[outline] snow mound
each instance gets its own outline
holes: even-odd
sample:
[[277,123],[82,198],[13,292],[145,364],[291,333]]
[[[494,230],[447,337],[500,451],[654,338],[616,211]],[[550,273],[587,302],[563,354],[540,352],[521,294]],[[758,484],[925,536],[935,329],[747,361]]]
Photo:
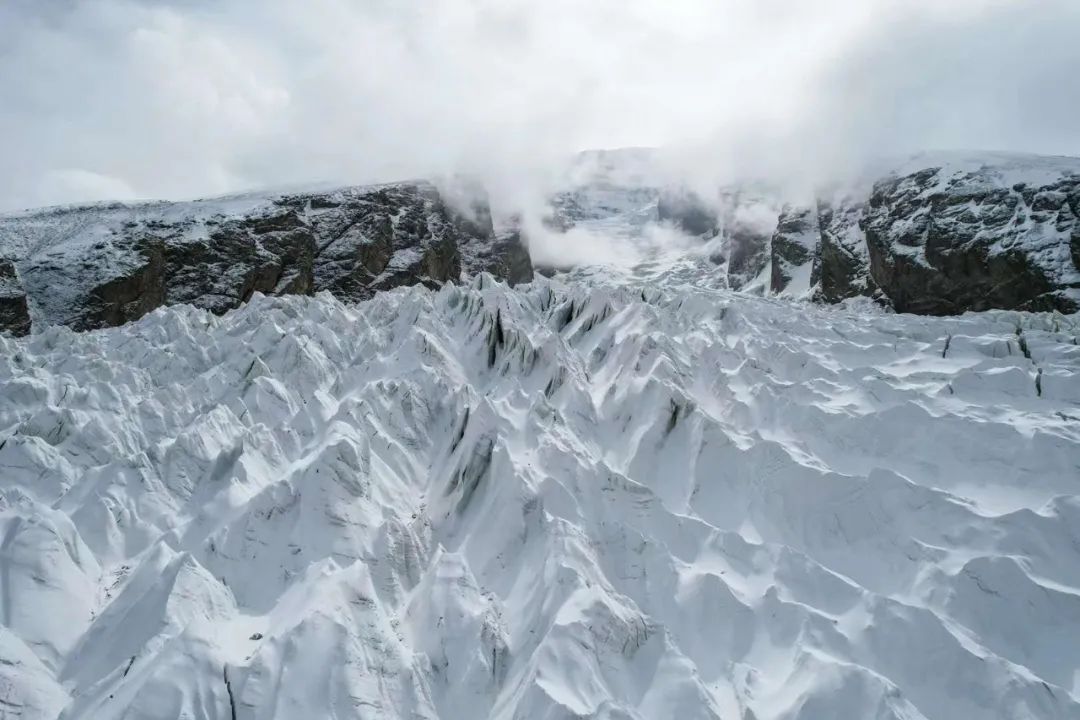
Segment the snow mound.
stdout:
[[1048,156],[1017,153],[980,151],[936,151],[915,154],[889,168],[887,173],[900,177],[931,168],[939,169],[942,185],[929,191],[942,191],[949,188],[948,179],[958,179],[971,181],[978,180],[988,189],[1007,188],[1020,184],[1038,187],[1059,182],[1062,178],[1080,176],[1080,158],[1063,156]]
[[1075,718],[1080,716],[1080,350],[1078,317],[1000,312],[924,318],[803,305],[669,282],[637,283],[596,273],[535,282],[514,291],[484,275],[466,287],[400,288],[353,306],[330,296],[261,298],[220,317],[186,306],[157,309],[134,324],[80,335],[58,326],[24,339],[0,338],[0,713],[22,718],[500,718],[756,718]]

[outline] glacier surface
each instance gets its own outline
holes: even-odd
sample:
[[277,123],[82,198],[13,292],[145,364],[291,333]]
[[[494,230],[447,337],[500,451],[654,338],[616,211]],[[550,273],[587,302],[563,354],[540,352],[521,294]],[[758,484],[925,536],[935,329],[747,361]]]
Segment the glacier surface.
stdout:
[[437,291],[404,287],[352,306],[328,296],[260,298],[221,317],[187,306],[164,307],[127,326],[84,334],[56,326],[24,339],[0,338],[0,717],[231,720],[318,718],[561,720],[844,718],[848,719],[1080,718],[1080,321],[1076,316],[995,312],[936,319],[750,297],[690,282],[692,267],[632,279],[601,270],[561,275],[512,290],[486,276]]

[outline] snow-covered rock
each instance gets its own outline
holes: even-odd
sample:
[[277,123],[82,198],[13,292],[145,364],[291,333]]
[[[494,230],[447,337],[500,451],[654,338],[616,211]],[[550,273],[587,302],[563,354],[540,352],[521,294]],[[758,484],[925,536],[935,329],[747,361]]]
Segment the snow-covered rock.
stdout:
[[770,292],[777,295],[784,294],[794,297],[807,297],[814,282],[814,266],[821,267],[819,257],[821,232],[818,213],[816,208],[785,205],[778,216],[777,227],[769,243]]
[[881,295],[871,270],[870,256],[865,234],[862,226],[865,213],[865,202],[856,196],[839,193],[817,202],[818,226],[820,234],[814,265],[811,272],[813,297],[820,301],[834,303],[858,297],[874,298],[887,307],[890,303],[889,299]]
[[[699,265],[698,285],[834,303],[865,297],[901,312],[947,315],[989,308],[1073,311],[1080,309],[1080,159],[993,154],[932,154],[880,165],[859,179],[819,190],[816,197],[789,198],[778,186],[760,181],[728,182],[705,192],[700,176],[692,183],[655,150],[635,148],[581,153],[556,177],[543,222],[548,233],[572,233],[573,258],[550,251],[538,256],[538,268],[548,274],[586,262],[604,263],[613,255],[656,266],[704,255],[712,263]],[[238,306],[257,292],[276,295],[331,291],[342,300],[360,300],[401,285],[445,283],[487,272],[512,284],[530,281],[534,272],[519,208],[492,208],[482,186],[459,178],[449,183],[412,182],[289,193],[259,193],[185,203],[106,204],[48,209],[0,217],[0,254],[12,260],[10,268],[0,261],[0,328],[25,333],[27,313],[41,328],[53,323],[83,329],[120,325],[163,305],[188,303],[220,313]]]
[[220,313],[238,306],[257,292],[274,295],[307,294],[326,289],[347,300],[364,299],[379,290],[420,283],[435,285],[485,271],[512,282],[526,281],[532,277],[527,252],[516,236],[495,234],[484,196],[458,207],[450,204],[436,186],[426,181],[284,194],[260,193],[184,203],[105,204],[47,209],[0,217],[0,250],[14,260],[35,321],[42,326],[56,323],[82,329],[115,326],[135,319],[164,304],[188,303]]
[[870,272],[897,311],[938,314],[995,308],[1074,311],[1080,309],[1080,160],[1002,155],[972,156],[917,157],[908,166],[875,184],[863,221],[870,258]]
[[582,225],[633,238],[647,232],[651,225],[666,223],[709,244],[717,275],[732,289],[814,299],[832,303],[865,296],[901,312],[944,315],[991,308],[1072,311],[1080,310],[1080,159],[998,154],[926,153],[898,163],[882,163],[860,179],[820,190],[812,202],[788,199],[782,191],[759,182],[724,184],[712,196],[686,190],[668,168],[649,171],[642,150],[588,156],[605,158],[604,163],[584,163],[592,172],[575,175],[579,185],[553,198],[553,227],[563,230]]
[[938,319],[791,302],[701,287],[702,258],[653,272],[578,271],[511,290],[486,274],[465,285],[397,288],[352,305],[331,297],[261,296],[221,316],[187,305],[158,308],[126,326],[82,333],[55,326],[25,338],[0,337],[0,712],[13,717],[83,719],[493,718],[977,719],[1080,717],[1080,532],[1080,328],[1075,317],[1003,311]]

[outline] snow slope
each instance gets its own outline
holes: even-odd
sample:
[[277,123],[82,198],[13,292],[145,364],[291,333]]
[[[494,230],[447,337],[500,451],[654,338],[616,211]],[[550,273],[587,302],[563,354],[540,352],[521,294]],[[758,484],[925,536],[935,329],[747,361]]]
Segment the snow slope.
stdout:
[[22,340],[0,339],[0,716],[26,718],[407,718],[475,719],[843,718],[1080,718],[1080,323],[1075,317],[997,312],[942,319],[810,306],[687,285],[685,269],[642,279],[601,272],[570,274],[511,290],[483,275],[466,287],[396,289],[354,306],[328,296],[260,298],[221,317],[186,306],[158,309],[134,324],[80,335],[58,326]]

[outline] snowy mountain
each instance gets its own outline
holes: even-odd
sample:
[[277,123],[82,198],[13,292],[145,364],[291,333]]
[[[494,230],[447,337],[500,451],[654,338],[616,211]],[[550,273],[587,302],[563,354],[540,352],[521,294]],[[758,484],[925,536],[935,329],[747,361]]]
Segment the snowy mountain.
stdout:
[[[0,460],[0,718],[91,720],[491,719],[1014,720],[1080,718],[1080,314],[1065,315],[1080,294],[1080,163],[1072,160],[989,155],[920,157],[797,202],[761,181],[705,188],[682,181],[649,150],[586,153],[571,164],[538,229],[489,202],[480,187],[423,182],[257,194],[186,203],[108,204],[32,211],[0,218]],[[602,247],[586,264],[539,260],[535,279],[528,250],[559,237]]]
[[327,289],[343,300],[367,299],[376,292],[419,282],[433,287],[488,272],[513,284],[531,279],[534,263],[545,273],[587,263],[609,264],[613,254],[638,264],[706,255],[713,262],[700,265],[700,285],[833,303],[864,296],[901,312],[941,315],[988,309],[1056,310],[1068,313],[1080,309],[1080,160],[986,153],[925,155],[880,165],[860,179],[822,188],[814,199],[794,198],[774,184],[755,179],[701,187],[655,149],[582,152],[558,173],[539,234],[521,226],[519,207],[491,207],[485,190],[474,181],[413,182],[284,193],[260,193],[183,203],[104,204],[45,209],[0,217],[0,329],[17,334],[56,323],[84,330],[119,325],[163,305],[188,303],[220,313],[238,306],[254,294],[310,294]]
[[470,201],[452,202],[457,185],[442,189],[427,181],[289,193],[258,193],[190,202],[117,203],[53,208],[0,217],[0,252],[15,266],[21,287],[25,315],[19,321],[23,327],[30,318],[38,325],[64,324],[81,330],[113,326],[135,319],[162,305],[187,303],[220,313],[244,303],[254,294],[309,294],[327,289],[343,300],[362,300],[383,289],[420,283],[433,285],[485,271],[514,283],[533,277],[528,255],[517,234],[496,232],[482,190],[468,188]]
[[189,305],[159,308],[122,327],[80,333],[59,326],[0,342],[0,716],[26,718],[384,719],[753,718],[1003,719],[1080,717],[1080,347],[1078,318],[1004,311],[937,319],[755,297],[694,284],[699,259],[621,273],[585,269],[512,289],[484,274],[464,285],[402,287],[350,305],[332,297],[264,297],[221,315]]
[[650,226],[664,222],[709,243],[715,270],[732,289],[830,302],[865,296],[901,312],[943,315],[995,308],[1072,311],[1080,310],[1080,159],[989,153],[936,153],[876,164],[861,177],[821,188],[814,200],[792,199],[784,189],[759,181],[723,184],[707,192],[688,190],[662,156],[651,157],[642,149],[585,154],[574,167],[568,189],[554,197],[552,227],[584,227],[607,232],[612,225],[637,238]]

